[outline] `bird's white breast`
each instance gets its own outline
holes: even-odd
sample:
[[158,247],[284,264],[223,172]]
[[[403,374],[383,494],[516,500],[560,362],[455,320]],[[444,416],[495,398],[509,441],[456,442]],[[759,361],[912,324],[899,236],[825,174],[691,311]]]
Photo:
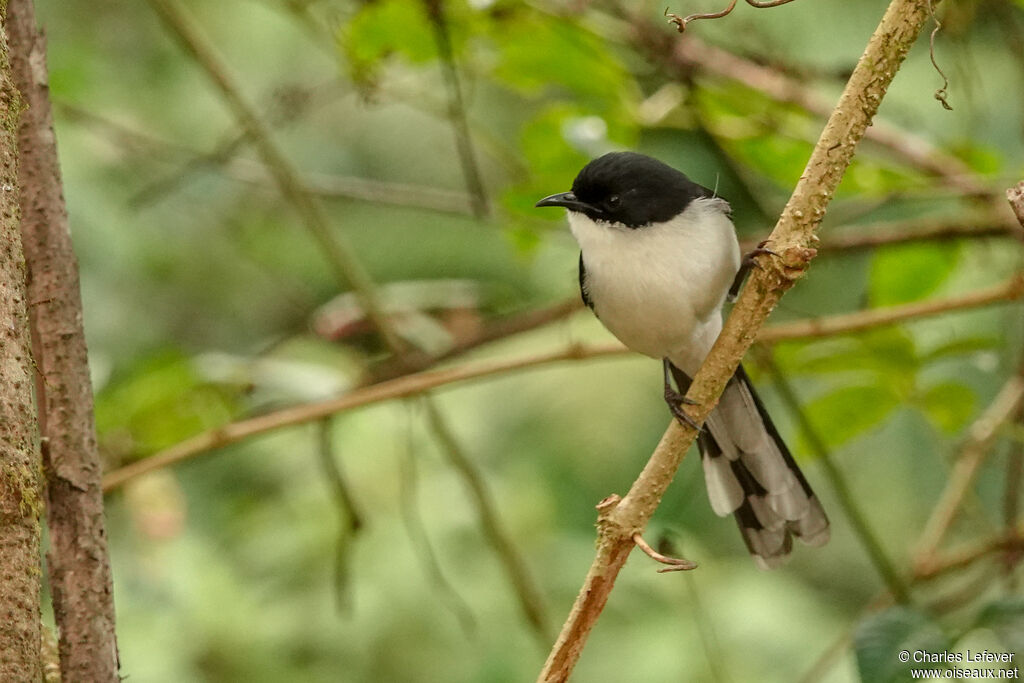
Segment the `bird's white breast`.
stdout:
[[587,288],[597,316],[616,337],[632,350],[657,358],[668,357],[680,368],[692,375],[712,345],[721,327],[720,309],[739,265],[740,257],[738,245],[726,202],[720,199],[701,198],[693,200],[682,213],[670,221],[633,229],[620,225],[594,221],[581,213],[569,212],[570,228],[581,248],[587,276]]

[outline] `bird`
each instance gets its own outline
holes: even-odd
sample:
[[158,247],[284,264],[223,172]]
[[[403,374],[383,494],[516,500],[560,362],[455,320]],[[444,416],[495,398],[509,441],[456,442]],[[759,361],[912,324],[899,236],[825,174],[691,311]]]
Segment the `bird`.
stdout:
[[830,537],[829,519],[767,412],[742,364],[738,367],[701,429],[680,407],[691,402],[684,394],[723,327],[723,307],[731,292],[734,296],[757,254],[773,253],[763,245],[742,258],[728,202],[667,164],[643,154],[621,151],[605,154],[587,163],[574,179],[570,191],[551,195],[538,201],[535,206],[566,208],[570,230],[580,247],[579,284],[582,299],[604,326],[630,350],[662,361],[665,399],[673,416],[698,429],[698,444],[710,506],[718,516],[733,515],[749,553],[762,570],[777,567],[789,557],[795,537],[812,546],[823,546]]

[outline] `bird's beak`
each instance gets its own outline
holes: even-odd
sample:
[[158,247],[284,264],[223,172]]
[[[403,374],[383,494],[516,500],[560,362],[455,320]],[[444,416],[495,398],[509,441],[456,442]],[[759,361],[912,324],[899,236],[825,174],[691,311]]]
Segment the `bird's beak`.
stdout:
[[550,206],[563,207],[572,211],[585,212],[593,212],[597,210],[594,207],[577,199],[575,195],[571,192],[565,192],[548,196],[542,199],[535,204],[536,207],[546,207]]

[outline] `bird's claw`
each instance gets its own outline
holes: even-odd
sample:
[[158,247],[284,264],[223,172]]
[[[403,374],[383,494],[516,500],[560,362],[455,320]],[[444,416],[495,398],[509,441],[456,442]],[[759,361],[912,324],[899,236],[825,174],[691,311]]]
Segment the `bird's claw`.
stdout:
[[779,257],[778,253],[765,247],[772,240],[765,240],[760,243],[743,257],[741,264],[727,295],[727,300],[731,302],[735,301],[746,277],[753,268],[762,268],[755,257],[765,254]]
[[699,405],[699,402],[693,400],[680,393],[667,387],[664,396],[670,411],[674,417],[685,425],[689,426],[701,433],[702,427],[681,409],[681,405]]

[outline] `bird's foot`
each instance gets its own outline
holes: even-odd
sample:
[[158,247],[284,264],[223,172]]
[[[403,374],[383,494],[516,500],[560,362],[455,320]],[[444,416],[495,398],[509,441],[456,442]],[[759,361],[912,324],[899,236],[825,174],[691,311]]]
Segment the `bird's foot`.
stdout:
[[683,571],[695,569],[698,565],[694,562],[681,558],[670,557],[656,551],[644,540],[640,533],[635,533],[632,537],[633,541],[643,552],[656,561],[668,566],[658,570],[658,573],[663,573],[677,571]]
[[757,260],[757,256],[766,254],[778,257],[778,253],[765,247],[771,240],[766,240],[761,242],[752,250],[743,257],[741,264],[728,293],[727,298],[730,302],[735,301],[746,278],[752,269],[761,267]]
[[684,424],[693,428],[699,432],[702,431],[701,426],[682,410],[681,405],[699,405],[699,402],[690,399],[686,396],[670,387],[666,386],[664,395],[665,401],[670,411],[674,417]]

